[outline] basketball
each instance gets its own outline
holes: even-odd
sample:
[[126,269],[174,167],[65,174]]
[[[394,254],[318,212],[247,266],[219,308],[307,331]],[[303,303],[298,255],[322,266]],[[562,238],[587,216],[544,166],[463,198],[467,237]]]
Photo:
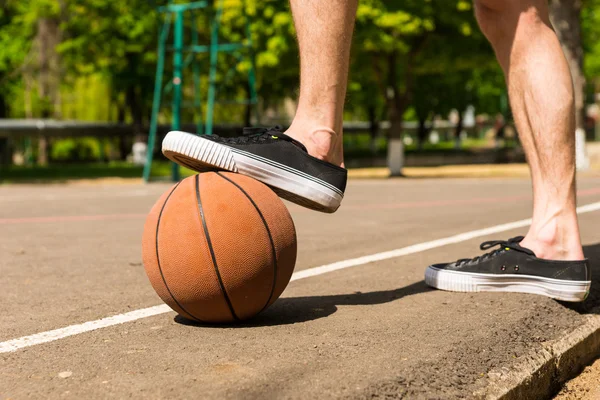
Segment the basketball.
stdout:
[[253,179],[237,174],[221,172],[207,172],[186,178],[163,194],[151,210],[145,223],[142,246],[144,267],[152,286],[163,301],[184,318],[202,323],[229,323],[249,319],[268,307],[279,297],[289,283],[295,265],[297,249],[296,232],[292,219],[286,207],[276,194],[265,185]]

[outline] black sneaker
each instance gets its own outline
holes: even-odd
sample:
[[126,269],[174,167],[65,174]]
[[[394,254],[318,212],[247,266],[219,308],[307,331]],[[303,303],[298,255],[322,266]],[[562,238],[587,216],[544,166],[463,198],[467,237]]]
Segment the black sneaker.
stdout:
[[243,174],[258,180],[268,185],[281,197],[305,207],[324,212],[333,213],[338,209],[343,198],[347,179],[347,170],[310,156],[304,145],[281,132],[278,128],[267,129],[263,128],[244,128],[244,136],[235,138],[223,138],[216,135],[197,135],[179,131],[168,132],[162,144],[162,153],[176,163],[199,172],[214,170],[224,170]]
[[544,295],[558,300],[576,302],[584,301],[588,295],[591,284],[591,274],[589,266],[589,260],[577,261],[556,261],[537,258],[533,251],[519,245],[524,237],[517,237],[506,241],[489,241],[481,244],[481,250],[487,250],[495,246],[500,246],[500,248],[484,255],[470,259],[461,259],[454,263],[433,265],[427,268],[425,275],[425,281],[429,286],[443,290],[461,292],[479,292],[486,291],[527,293]]

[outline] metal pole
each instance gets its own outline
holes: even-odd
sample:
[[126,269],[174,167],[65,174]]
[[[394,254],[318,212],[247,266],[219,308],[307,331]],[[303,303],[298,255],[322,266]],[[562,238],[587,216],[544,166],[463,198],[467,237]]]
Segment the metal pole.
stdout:
[[[183,20],[183,10],[179,10],[175,12],[174,41],[174,50],[173,63],[174,67],[173,80],[173,91],[172,114],[172,130],[180,130],[181,114],[182,80],[183,57],[183,53],[182,49],[183,45],[183,31],[184,27]],[[178,164],[172,162],[172,180],[177,182],[180,178],[180,169]]]
[[[197,126],[196,133],[201,136],[204,132],[204,125],[202,120],[202,116],[200,92],[201,89],[200,84],[200,67],[197,59],[198,55],[196,53],[192,53],[193,86],[194,90],[194,116]],[[192,46],[199,46],[199,40],[198,23],[196,13],[192,10]]]
[[249,101],[253,104],[256,121],[256,125],[260,125],[260,116],[258,104],[258,97],[256,89],[255,57],[249,18],[246,9],[246,0],[242,0],[242,10],[243,16],[245,23],[245,28],[249,51],[250,57],[250,68],[248,72],[248,81],[249,87],[250,97]]
[[223,6],[223,2],[222,0],[218,2],[216,13],[213,21],[212,28],[210,50],[210,60],[209,83],[207,104],[205,132],[209,135],[212,134],[213,127],[214,111],[216,92],[216,83],[217,65],[218,57],[219,29]]
[[158,49],[158,56],[153,101],[152,112],[147,151],[147,159],[144,166],[143,177],[144,181],[148,182],[150,178],[153,158],[153,154],[155,145],[158,121],[158,115],[160,110],[160,106],[162,93],[162,82],[164,69],[165,51],[165,45],[170,30],[171,16],[168,15],[163,24],[159,38]]

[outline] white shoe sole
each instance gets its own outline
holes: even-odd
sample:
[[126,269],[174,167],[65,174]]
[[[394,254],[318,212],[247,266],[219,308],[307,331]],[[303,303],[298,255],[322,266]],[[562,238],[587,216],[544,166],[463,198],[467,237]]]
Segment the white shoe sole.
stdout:
[[343,193],[332,185],[324,181],[292,168],[265,158],[205,139],[196,135],[179,131],[172,131],[167,134],[162,143],[162,152],[169,159],[183,166],[199,172],[203,172],[218,169],[242,174],[258,180],[270,186],[280,197],[305,207],[323,212],[332,213],[338,209],[343,198]]
[[580,302],[585,300],[589,293],[592,281],[568,281],[529,275],[514,275],[493,276],[486,274],[480,274],[443,270],[430,266],[425,272],[425,283],[430,286],[442,290],[458,292],[515,292],[542,295],[559,300],[569,302]]

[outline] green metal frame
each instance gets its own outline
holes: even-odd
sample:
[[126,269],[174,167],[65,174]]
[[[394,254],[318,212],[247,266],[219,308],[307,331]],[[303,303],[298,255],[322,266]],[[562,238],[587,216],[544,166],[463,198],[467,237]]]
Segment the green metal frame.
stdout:
[[[242,1],[243,16],[245,25],[246,41],[242,43],[219,43],[219,34],[223,9],[223,0],[215,0],[216,6],[210,1],[200,1],[189,3],[171,4],[157,8],[164,16],[158,40],[158,53],[152,111],[149,133],[146,163],[144,169],[143,178],[146,183],[150,180],[151,170],[156,141],[159,115],[163,93],[172,92],[171,108],[172,112],[171,130],[180,130],[181,121],[183,71],[191,65],[194,94],[193,106],[195,121],[197,125],[197,134],[212,134],[214,123],[214,109],[217,103],[217,78],[219,53],[240,53],[239,59],[246,57],[250,58],[250,68],[248,72],[249,98],[236,104],[257,104],[256,79],[252,39],[251,40],[250,20],[246,12],[246,2]],[[208,88],[206,102],[206,116],[202,118],[200,86],[201,69],[196,56],[200,53],[209,53]],[[211,39],[209,45],[200,45],[198,31],[195,27],[199,10],[206,10],[211,13]],[[173,52],[173,79],[163,87],[166,52]],[[186,14],[191,14],[192,22],[191,45],[184,45],[184,23]],[[179,165],[172,163],[172,179],[177,182],[180,178]],[[173,26],[173,45],[168,44],[171,26]],[[259,120],[258,109],[254,107],[256,120]],[[184,52],[189,54],[184,61]]]

